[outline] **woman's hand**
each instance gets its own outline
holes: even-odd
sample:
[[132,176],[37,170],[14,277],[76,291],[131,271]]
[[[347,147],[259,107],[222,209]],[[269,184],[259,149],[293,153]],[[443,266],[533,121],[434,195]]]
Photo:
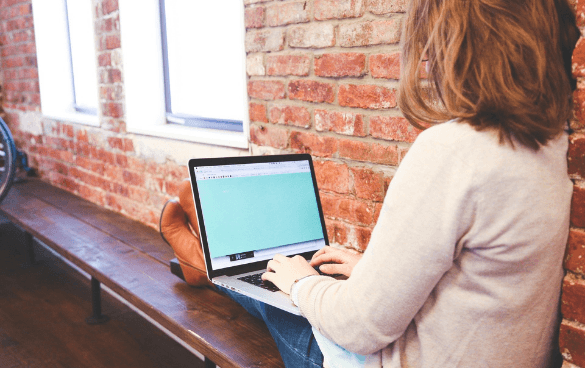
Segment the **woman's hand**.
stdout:
[[303,257],[299,255],[289,258],[283,255],[277,254],[267,265],[267,271],[262,275],[262,279],[273,283],[281,290],[287,294],[289,294],[294,283],[298,279],[312,275],[318,275],[318,273]]
[[324,273],[329,274],[342,274],[348,277],[350,276],[355,266],[362,257],[362,253],[357,253],[347,250],[337,249],[329,246],[325,246],[313,255],[310,265],[314,267],[319,265],[319,269]]

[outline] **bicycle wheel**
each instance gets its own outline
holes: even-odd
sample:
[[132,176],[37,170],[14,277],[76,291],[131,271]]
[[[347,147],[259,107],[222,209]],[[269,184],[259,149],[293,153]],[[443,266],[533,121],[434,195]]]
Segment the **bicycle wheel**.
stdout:
[[10,130],[2,118],[0,118],[0,203],[8,193],[9,190],[14,180],[16,168],[16,147]]

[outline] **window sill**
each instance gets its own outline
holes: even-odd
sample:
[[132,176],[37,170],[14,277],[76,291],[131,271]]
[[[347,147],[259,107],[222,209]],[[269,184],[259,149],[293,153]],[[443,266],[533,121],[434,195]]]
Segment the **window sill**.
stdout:
[[96,127],[100,125],[99,117],[97,115],[80,113],[81,112],[43,112],[43,116],[47,118],[61,121],[75,123],[92,126],[96,126]]
[[245,133],[239,132],[233,132],[183,126],[172,124],[137,127],[127,126],[127,131],[131,133],[146,135],[179,140],[227,147],[248,149],[248,140]]

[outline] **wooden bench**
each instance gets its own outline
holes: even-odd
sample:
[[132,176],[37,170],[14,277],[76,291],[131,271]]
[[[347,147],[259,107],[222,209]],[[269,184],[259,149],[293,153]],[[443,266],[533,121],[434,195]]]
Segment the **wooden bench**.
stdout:
[[240,306],[227,297],[209,288],[192,288],[170,272],[169,265],[174,256],[171,248],[164,243],[157,231],[140,223],[91,203],[72,194],[36,179],[29,179],[21,183],[15,183],[0,206],[0,212],[9,220],[25,232],[30,254],[34,258],[33,247],[36,239],[91,276],[93,313],[88,322],[100,322],[104,318],[101,313],[100,286],[105,285],[155,322],[206,357],[206,366],[237,367],[284,367],[276,346],[265,325],[250,315]]

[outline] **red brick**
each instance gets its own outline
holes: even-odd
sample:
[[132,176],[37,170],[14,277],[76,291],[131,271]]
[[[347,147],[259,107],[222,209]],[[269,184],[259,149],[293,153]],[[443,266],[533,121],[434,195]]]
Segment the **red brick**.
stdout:
[[119,101],[123,99],[123,86],[121,85],[100,85],[99,89],[100,91],[100,99],[104,100],[113,101]]
[[[379,217],[383,206],[383,203],[379,203],[381,202],[375,204],[374,219],[374,223],[377,223]],[[388,185],[386,184],[390,183],[388,177],[385,181],[385,192],[387,192]]]
[[307,10],[307,1],[297,1],[293,2],[269,5],[266,10],[266,21],[269,26],[273,27],[299,23],[304,23],[309,21]]
[[574,5],[573,4],[576,13],[577,23],[578,26],[581,27],[585,26],[585,1],[581,0],[577,0],[573,1]]
[[23,4],[19,6],[18,7],[18,15],[25,15],[32,14],[32,4]]
[[123,182],[123,175],[124,169],[115,165],[105,165],[104,168],[104,177],[105,177],[112,182]]
[[574,77],[585,77],[585,42],[583,38],[579,39],[573,52],[572,59],[572,68]]
[[79,167],[83,168],[97,174],[102,175],[104,174],[104,166],[102,162],[84,157],[82,156],[77,156],[75,160],[75,164]]
[[105,37],[105,46],[107,50],[110,50],[120,48],[120,37],[117,35],[110,35]]
[[297,152],[306,153],[321,157],[330,157],[337,152],[338,146],[337,139],[330,137],[324,137],[310,133],[300,132],[291,132],[291,148]]
[[[142,172],[146,171],[146,162],[143,160],[136,157],[130,156],[125,156],[129,167],[133,168],[135,171]],[[150,173],[154,173],[154,171],[150,170],[147,171]],[[185,173],[185,177],[186,177],[190,174],[187,173],[189,172]],[[160,165],[156,165],[156,167],[160,167]]]
[[372,232],[372,228],[368,227],[355,226],[355,230],[354,230],[357,243],[357,247],[361,250],[365,250],[367,247],[369,243],[371,236]]
[[389,140],[413,143],[421,131],[410,124],[407,119],[400,117],[376,116],[370,118],[370,134],[374,137]]
[[395,0],[391,1],[385,0],[365,0],[366,4],[366,10],[374,14],[379,15],[384,15],[392,13],[401,12],[405,12],[407,8],[407,0]]
[[339,25],[339,38],[338,42],[340,47],[351,47],[375,45],[386,44],[394,44],[398,42],[400,38],[400,31],[401,23],[400,19],[394,18],[393,19],[378,21],[368,21],[357,23],[344,23]]
[[144,183],[144,177],[145,176],[140,173],[128,170],[124,170],[122,174],[124,181],[124,183],[137,186],[142,186]]
[[99,74],[100,78],[100,82],[105,84],[120,83],[122,80],[122,75],[121,70],[112,68],[113,69],[105,69],[101,70]]
[[[121,167],[125,168],[130,167],[128,163],[128,157],[124,154],[116,154],[115,156],[116,164],[120,167]],[[134,169],[138,171],[141,171],[135,167],[131,167]]]
[[310,80],[295,80],[288,83],[288,88],[289,98],[294,99],[312,102],[322,102],[333,103],[335,97],[333,84],[319,82]]
[[118,16],[117,16],[109,18],[103,19],[98,20],[98,24],[96,28],[98,29],[100,33],[109,33],[113,31],[119,31],[119,21]]
[[330,244],[338,244],[343,245],[347,243],[349,230],[347,224],[327,218],[325,220],[326,224],[327,232]]
[[585,275],[585,231],[581,229],[571,229],[569,233],[569,237],[568,242],[564,265],[567,270]]
[[123,141],[123,151],[126,152],[134,152],[133,140],[128,138],[124,138]]
[[109,52],[103,52],[98,55],[98,66],[111,66],[111,53]]
[[247,53],[258,52],[269,52],[280,51],[284,49],[285,41],[285,29],[263,29],[261,30],[251,30],[246,32],[245,39],[245,50]]
[[346,135],[365,136],[366,134],[362,115],[348,112],[330,111],[318,109],[320,110],[315,110],[315,129],[318,131],[332,131],[337,133]]
[[383,174],[368,168],[353,167],[355,168],[351,168],[351,172],[353,180],[353,185],[356,196],[360,198],[379,202],[384,200],[385,192],[385,178]]
[[247,56],[246,61],[246,71],[249,76],[262,76],[266,75],[266,70],[264,64],[264,54],[252,54]]
[[370,56],[369,60],[370,74],[375,78],[396,79],[397,81],[400,77],[400,53],[395,53],[391,54],[375,54]]
[[571,222],[572,226],[576,227],[585,228],[585,189],[584,189],[576,185],[575,184],[572,198],[571,211]]
[[104,149],[91,146],[90,147],[90,157],[112,165],[116,165],[116,155],[113,153]]
[[320,196],[324,214],[325,215],[334,219],[345,220],[357,224],[364,224],[368,225],[373,223],[373,216],[374,212],[373,207],[370,203],[363,201],[332,194],[325,193]]
[[67,177],[57,173],[49,173],[50,179],[50,181],[52,184],[57,186],[74,193],[78,190],[79,185],[75,182],[75,180],[69,177]]
[[365,64],[366,58],[365,54],[359,53],[339,53],[337,54],[325,54],[315,57],[315,75],[325,77],[358,77],[365,74]]
[[245,28],[262,28],[264,25],[264,7],[254,7],[252,8],[245,8]]
[[335,28],[333,24],[321,23],[311,23],[313,24],[293,27],[288,30],[287,38],[289,47],[296,48],[325,48],[334,46],[336,41],[335,32]]
[[335,193],[346,194],[349,192],[349,171],[347,165],[336,163],[332,161],[323,161],[315,160],[314,163],[315,173],[319,189],[322,191],[337,192]]
[[573,320],[581,323],[585,323],[585,300],[585,280],[579,279],[570,274],[564,278],[563,284],[561,302],[561,310],[563,318]]
[[311,123],[311,117],[310,113],[307,108],[300,106],[272,106],[269,111],[269,118],[271,123],[296,126],[306,128],[310,127]]
[[87,200],[100,205],[105,205],[105,194],[103,190],[97,189],[91,187],[86,185],[80,184],[78,187],[78,192],[81,197]]
[[392,145],[386,145],[359,141],[347,140],[339,140],[339,156],[342,158],[346,158],[354,160],[389,165],[398,165],[398,154],[397,147]]
[[314,16],[316,20],[339,19],[361,17],[364,13],[364,0],[314,0]]
[[102,104],[102,115],[112,117],[116,118],[122,118],[124,114],[123,110],[123,106],[119,103],[110,102]]
[[2,69],[5,69],[19,67],[23,66],[25,64],[25,60],[23,57],[17,56],[16,57],[6,58],[3,60],[2,65]]
[[585,178],[585,136],[581,134],[577,134],[570,137],[570,141],[568,153],[568,171],[570,175],[578,176],[580,178]]
[[283,99],[285,96],[285,86],[283,82],[279,81],[270,81],[257,80],[248,82],[248,93],[251,98],[255,98],[264,100],[268,100]]
[[572,119],[571,123],[571,127],[576,130],[581,129],[585,127],[585,89],[581,89],[577,88],[573,93],[574,109],[576,119]]
[[250,125],[250,138],[251,142],[257,144],[261,146],[268,146],[283,149],[288,147],[289,131],[276,127],[262,126],[254,125]]
[[306,55],[268,55],[266,61],[267,75],[284,76],[292,75],[299,76],[306,76],[309,74],[310,64],[310,57]]
[[563,321],[560,327],[559,341],[560,351],[565,359],[566,360],[580,367],[585,367],[585,327],[565,321]]
[[260,122],[267,123],[267,121],[268,123],[266,106],[263,104],[254,103],[250,103],[249,106],[249,113],[250,121],[255,122]]
[[103,15],[106,15],[118,10],[118,0],[103,0],[102,3],[102,11]]
[[363,108],[374,109],[386,109],[396,107],[396,90],[380,86],[372,85],[341,85],[339,88],[338,97],[339,105],[343,106]]
[[101,129],[111,131],[115,133],[122,133],[126,132],[126,126],[124,121],[119,119],[109,119],[105,116],[101,121]]
[[110,189],[110,182],[101,176],[86,172],[82,170],[79,170],[73,166],[70,170],[70,176],[84,183],[107,191]]
[[76,138],[78,142],[83,142],[88,143],[89,141],[87,134],[87,130],[83,129],[77,129],[77,130],[75,133],[75,140]]

